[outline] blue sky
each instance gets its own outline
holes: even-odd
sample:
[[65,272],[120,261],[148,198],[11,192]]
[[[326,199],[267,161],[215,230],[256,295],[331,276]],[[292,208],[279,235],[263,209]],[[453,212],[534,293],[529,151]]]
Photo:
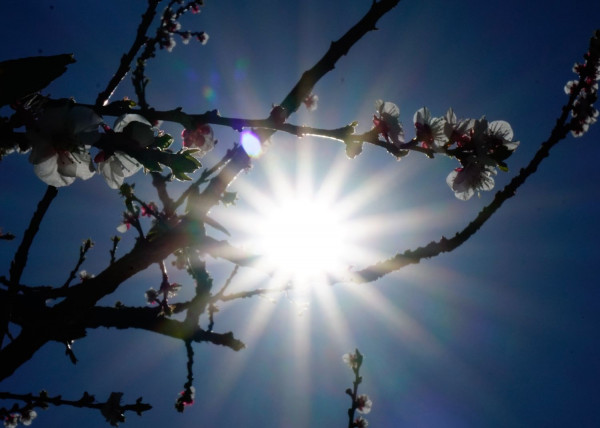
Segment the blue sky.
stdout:
[[[372,427],[415,427],[600,426],[598,383],[600,379],[598,332],[600,297],[596,272],[598,242],[600,126],[578,139],[569,137],[558,145],[536,173],[471,240],[453,252],[412,266],[367,285],[340,284],[305,296],[289,295],[226,303],[216,318],[215,331],[233,331],[248,347],[239,352],[206,344],[194,345],[196,401],[182,416],[172,406],[185,381],[185,347],[179,342],[140,331],[95,330],[74,345],[80,362],[73,367],[59,344],[48,344],[0,388],[21,393],[45,390],[77,400],[85,389],[102,400],[112,391],[123,391],[126,403],[141,396],[155,408],[143,417],[129,414],[125,426],[268,427],[345,426],[351,373],[340,357],[357,346],[365,356],[362,391],[373,399],[373,410],[367,417]],[[378,23],[379,30],[366,35],[314,88],[320,102],[316,112],[298,111],[289,122],[333,129],[357,120],[360,133],[370,128],[376,98],[398,103],[407,135],[413,137],[412,114],[426,104],[439,117],[451,106],[459,116],[509,121],[521,145],[508,161],[510,172],[497,174],[498,189],[529,161],[549,133],[567,98],[562,91],[599,21],[600,6],[588,1],[563,2],[463,1],[448,7],[447,1],[403,1]],[[224,116],[262,118],[288,93],[303,71],[311,67],[329,47],[369,9],[369,1],[208,2],[201,13],[181,22],[189,28],[207,31],[211,38],[206,46],[178,44],[172,53],[160,52],[150,67],[149,102],[157,109],[181,108],[197,114],[217,107]],[[298,139],[276,133],[266,154],[232,185],[241,198],[236,207],[216,210],[214,216],[235,232],[231,242],[245,244],[243,233],[254,226],[243,219],[263,215],[254,197],[277,196],[280,183],[310,187],[315,194],[330,188],[335,201],[355,201],[351,235],[366,254],[357,267],[460,231],[494,195],[487,191],[465,203],[456,199],[444,181],[456,161],[437,157],[431,161],[415,152],[399,163],[381,150],[368,146],[358,159],[346,160],[342,144],[319,138]],[[75,8],[69,1],[7,1],[0,19],[1,59],[72,52],[77,60],[46,92],[91,104],[117,67],[120,56],[129,45],[146,1],[102,1]],[[22,282],[33,285],[62,284],[75,262],[82,239],[90,237],[97,243],[83,268],[98,274],[108,263],[108,249],[123,208],[118,194],[98,177],[61,189],[38,235]],[[11,155],[0,162],[0,227],[20,236],[46,186],[36,178],[26,156]],[[107,426],[99,414],[77,409],[53,408],[38,415],[39,426]],[[126,281],[120,291],[102,303],[144,305],[143,292],[160,281],[157,267]],[[240,137],[232,130],[214,127],[220,143],[204,164],[214,162]],[[234,286],[240,289],[269,285],[265,277],[244,270]],[[217,284],[223,284],[233,266],[209,258],[208,267]],[[0,244],[2,271],[5,275],[19,240]],[[134,177],[140,198],[156,199],[148,179],[140,174]],[[114,96],[135,96],[127,78]],[[121,255],[131,247],[133,234],[124,235]],[[299,303],[306,300],[310,306],[299,316]]]

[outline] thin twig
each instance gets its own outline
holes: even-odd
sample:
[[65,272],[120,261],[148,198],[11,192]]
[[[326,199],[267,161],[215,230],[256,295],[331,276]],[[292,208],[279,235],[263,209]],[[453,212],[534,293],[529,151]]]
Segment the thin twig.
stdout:
[[145,13],[142,16],[142,20],[139,25],[135,39],[129,51],[123,55],[118,69],[111,79],[106,88],[106,89],[99,94],[96,101],[96,106],[101,106],[108,101],[119,84],[131,69],[131,64],[136,55],[147,40],[146,34],[155,16],[157,7],[161,0],[148,0],[148,6]]
[[38,204],[37,208],[33,215],[28,228],[25,232],[21,243],[18,248],[9,270],[10,275],[9,280],[10,283],[8,289],[9,294],[7,308],[0,320],[0,349],[2,346],[4,336],[8,331],[8,326],[11,316],[11,303],[12,297],[16,294],[19,283],[27,262],[29,250],[38,231],[44,216],[53,200],[56,196],[58,192],[57,188],[53,186],[48,186],[44,195]]
[[69,284],[76,278],[77,272],[85,260],[86,253],[92,248],[93,244],[92,239],[87,239],[80,247],[79,257],[76,265],[63,285],[62,288],[68,288]]

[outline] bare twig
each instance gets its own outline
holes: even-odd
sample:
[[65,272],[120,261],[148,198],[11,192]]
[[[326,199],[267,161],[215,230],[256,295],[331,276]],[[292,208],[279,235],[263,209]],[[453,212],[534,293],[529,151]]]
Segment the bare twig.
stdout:
[[51,203],[58,193],[57,187],[48,186],[44,195],[39,203],[37,208],[33,215],[28,228],[25,232],[21,243],[11,264],[9,272],[10,275],[9,282],[7,309],[3,313],[0,319],[0,349],[2,346],[4,336],[8,331],[8,326],[11,316],[11,301],[13,297],[17,292],[18,285],[27,262],[29,250],[38,231],[42,220]]
[[[111,422],[122,422],[125,420],[123,413],[127,411],[135,411],[139,416],[143,412],[151,409],[152,406],[143,402],[141,397],[136,400],[135,404],[130,404],[120,405],[120,399],[123,393],[111,393],[108,400],[104,402],[97,401],[95,397],[87,392],[84,392],[81,398],[77,400],[69,400],[63,399],[61,395],[50,397],[46,391],[41,391],[39,395],[29,394],[17,394],[6,392],[0,392],[0,399],[9,400],[17,400],[26,403],[24,406],[13,408],[9,410],[4,408],[0,409],[0,415],[5,422],[9,416],[16,412],[22,415],[29,412],[35,408],[47,409],[50,404],[56,406],[70,406],[78,408],[87,408],[100,410],[111,424],[117,426]],[[115,420],[110,420],[109,416],[115,417]]]
[[79,257],[76,265],[65,282],[62,287],[67,289],[72,280],[76,278],[77,272],[85,260],[86,253],[94,246],[92,239],[86,239],[80,247]]
[[111,79],[106,88],[106,89],[99,94],[96,100],[96,106],[101,106],[109,100],[112,94],[122,80],[130,70],[132,61],[133,61],[136,55],[147,40],[146,34],[151,24],[156,13],[156,9],[161,0],[148,0],[148,6],[138,27],[136,37],[131,47],[127,53],[122,56],[118,70]]

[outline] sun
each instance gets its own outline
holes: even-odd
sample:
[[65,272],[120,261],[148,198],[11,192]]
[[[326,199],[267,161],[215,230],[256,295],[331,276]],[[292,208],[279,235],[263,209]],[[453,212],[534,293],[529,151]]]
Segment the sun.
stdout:
[[256,233],[256,251],[264,257],[263,266],[294,283],[302,285],[314,281],[319,281],[328,276],[337,275],[344,267],[348,245],[348,232],[340,211],[336,211],[334,204],[322,202],[315,197],[293,196],[276,202],[258,223]]

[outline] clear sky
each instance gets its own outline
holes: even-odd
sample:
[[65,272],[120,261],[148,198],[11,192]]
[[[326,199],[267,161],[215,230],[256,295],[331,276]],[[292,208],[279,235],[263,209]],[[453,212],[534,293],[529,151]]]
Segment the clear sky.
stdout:
[[[361,391],[373,398],[373,411],[366,416],[372,427],[600,427],[600,348],[597,327],[600,321],[600,291],[597,278],[598,244],[600,125],[578,140],[570,136],[556,147],[540,169],[471,240],[453,252],[401,270],[374,283],[312,287],[308,292],[224,303],[215,319],[215,332],[233,331],[248,347],[240,352],[207,344],[194,344],[196,402],[181,415],[172,406],[186,379],[185,348],[181,342],[140,331],[95,330],[73,346],[80,363],[73,367],[60,344],[48,344],[12,377],[0,384],[0,390],[24,393],[47,389],[50,394],[77,400],[85,390],[104,400],[111,391],[123,391],[125,403],[142,396],[155,407],[142,417],[128,413],[126,427],[345,427],[352,373],[342,362],[342,355],[358,347],[365,356]],[[458,116],[508,121],[521,145],[508,161],[510,171],[496,176],[496,191],[524,166],[547,137],[567,98],[563,90],[600,20],[600,3],[588,1],[563,2],[403,0],[315,86],[320,106],[313,113],[302,109],[289,122],[333,129],[357,120],[360,133],[371,128],[375,99],[396,102],[409,139],[415,135],[411,124],[414,111],[426,105],[439,117],[451,106]],[[488,191],[466,202],[456,199],[444,180],[457,162],[439,156],[432,160],[415,153],[398,162],[378,148],[369,147],[355,160],[345,158],[343,145],[329,140],[275,135],[268,151],[232,187],[241,197],[236,207],[215,209],[214,216],[233,232],[232,243],[247,245],[267,207],[300,189],[328,201],[349,231],[349,247],[361,249],[347,259],[357,268],[461,230],[494,195]],[[208,32],[208,45],[178,43],[172,53],[161,51],[149,66],[149,103],[157,109],[181,108],[198,114],[215,108],[228,117],[264,118],[329,47],[369,9],[370,1],[208,1],[200,14],[181,21],[186,28]],[[2,3],[0,59],[74,52],[77,62],[46,90],[51,95],[93,104],[129,46],[146,3],[140,0],[73,3],[65,0],[9,0]],[[91,237],[96,243],[83,268],[95,274],[108,265],[110,241],[124,208],[118,195],[97,176],[61,190],[38,234],[22,283],[33,285],[62,284],[76,261],[81,240]],[[0,161],[0,227],[17,235],[16,241],[0,241],[1,274],[5,276],[20,237],[46,187],[34,174],[26,156],[11,155]],[[69,408],[53,408],[38,414],[37,427],[107,426],[98,412]],[[157,267],[129,279],[105,304],[144,305],[144,291],[161,281]],[[210,167],[239,137],[236,131],[214,127],[220,145],[203,162]],[[268,278],[244,269],[231,286],[238,290],[269,286]],[[223,284],[233,266],[208,258],[208,267],[217,284]],[[157,200],[147,178],[140,173],[132,178],[142,199]],[[114,98],[135,95],[127,78]],[[120,255],[131,249],[133,233],[124,234]],[[182,297],[191,297],[191,282],[187,282]]]

